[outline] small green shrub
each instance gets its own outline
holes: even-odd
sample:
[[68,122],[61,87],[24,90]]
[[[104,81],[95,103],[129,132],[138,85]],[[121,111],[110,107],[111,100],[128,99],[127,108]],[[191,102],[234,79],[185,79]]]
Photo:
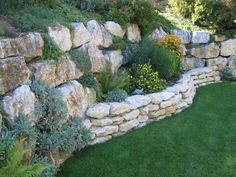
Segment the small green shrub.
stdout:
[[[4,150],[4,145],[2,144],[0,144],[0,158],[2,161],[1,165],[0,166],[0,176],[3,177],[40,177],[43,171],[47,168],[46,164],[41,163],[29,164],[24,165],[20,162],[23,160],[24,154],[24,141],[22,140],[16,140],[12,145],[7,148],[7,151]],[[4,154],[7,153],[7,158],[5,158],[1,155]]]
[[75,61],[76,65],[78,65],[78,66],[82,72],[87,73],[91,72],[92,64],[89,56],[85,52],[78,50],[73,50],[69,52],[71,53],[70,54],[73,61]]
[[128,43],[119,37],[113,37],[112,44],[112,46],[110,48],[114,50],[122,50],[122,51],[126,49],[127,44]]
[[107,94],[110,91],[121,89],[122,89],[128,92],[129,90],[130,79],[128,73],[125,71],[121,71],[117,73],[113,74],[111,72],[109,68],[107,66],[97,77],[97,79],[99,83],[99,85],[103,94]]
[[98,83],[92,73],[89,73],[85,74],[78,79],[79,82],[84,86],[89,88],[93,88],[96,92],[96,98],[98,102],[102,101],[103,94],[100,89],[98,85]]
[[4,36],[5,35],[5,31],[3,27],[0,27],[0,36]]
[[20,114],[16,119],[13,126],[12,131],[12,132],[14,136],[20,138],[33,139],[37,139],[38,135],[38,133],[34,126],[31,125],[33,124],[29,121],[30,119],[30,117],[25,115]]
[[40,81],[33,81],[30,85],[31,89],[35,94],[37,98],[38,102],[36,104],[35,111],[35,115],[39,120],[35,125],[39,132],[37,143],[37,147],[38,155],[43,156],[46,152],[51,151],[62,150],[68,153],[73,152],[76,148],[79,143],[82,147],[86,143],[88,139],[88,135],[83,133],[87,133],[81,125],[80,126],[79,118],[72,118],[72,121],[65,122],[67,115],[67,110],[65,105],[62,99],[61,94],[58,90],[53,88],[49,88],[44,82]]
[[224,70],[220,72],[221,77],[223,80],[232,81],[236,81],[236,68],[228,68],[224,69]]
[[63,53],[60,49],[52,40],[47,34],[44,38],[44,43],[43,54],[42,58],[45,60],[52,60],[59,61],[61,58],[63,54]]
[[182,70],[181,63],[176,53],[169,50],[161,46],[155,45],[153,41],[145,40],[135,49],[137,50],[133,50],[133,53],[131,57],[132,58],[131,63],[142,64],[151,64],[153,70],[158,72],[161,79],[170,80],[174,77],[179,76]]
[[131,88],[132,90],[139,89],[144,89],[144,92],[147,93],[152,93],[161,90],[165,88],[165,81],[160,79],[159,78],[158,72],[154,72],[152,69],[152,66],[148,64],[135,64],[132,66],[131,73]]
[[118,89],[120,90],[109,91],[106,96],[106,102],[121,102],[125,100],[128,96],[128,93],[124,90]]

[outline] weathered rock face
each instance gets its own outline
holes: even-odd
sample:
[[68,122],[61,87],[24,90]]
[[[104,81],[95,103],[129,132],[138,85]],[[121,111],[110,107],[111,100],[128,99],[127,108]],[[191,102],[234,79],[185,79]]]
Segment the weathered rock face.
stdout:
[[207,62],[207,66],[213,69],[214,70],[222,70],[226,67],[227,63],[227,58],[221,57],[217,57],[219,58],[208,59]]
[[79,47],[84,44],[89,42],[91,38],[90,34],[86,28],[83,23],[72,23],[69,25],[71,25],[73,29],[72,40],[72,47],[75,48]]
[[168,34],[161,28],[163,27],[160,27],[160,29],[156,28],[149,36],[149,39],[153,40],[157,40],[165,36],[166,35]]
[[[11,126],[13,125],[15,120],[19,114],[29,115],[33,115],[34,111],[36,98],[35,97],[34,93],[31,91],[29,86],[28,85],[24,85],[14,90],[14,92],[9,96],[7,96],[3,98],[3,106],[4,116],[6,119],[9,125]],[[33,118],[35,116],[30,116],[30,118]],[[35,118],[34,120],[31,121],[35,121]]]
[[44,42],[40,34],[41,33],[34,32],[36,33],[29,33],[16,38],[10,39],[4,39],[0,40],[0,58],[5,58],[10,56],[14,56],[21,55],[25,57],[26,61],[29,61],[36,57],[42,56],[42,53]]
[[236,55],[234,56],[232,56],[228,58],[227,57],[228,65],[231,69],[232,68],[236,68]]
[[218,57],[220,53],[220,49],[218,45],[214,43],[211,43],[211,44],[203,46],[202,46],[195,48],[191,49],[191,55],[198,58],[211,58]]
[[176,30],[171,30],[171,33],[175,35],[181,39],[184,44],[187,44],[191,42],[191,32],[187,30],[182,30],[174,29]]
[[195,31],[194,33],[193,31],[192,39],[192,43],[208,43],[210,39],[210,33],[207,31]]
[[123,38],[125,34],[125,30],[123,30],[121,26],[119,24],[112,21],[107,21],[104,25],[105,28],[113,35],[117,37]]
[[25,61],[23,57],[8,57],[10,58],[0,59],[0,95],[1,95],[13,89],[19,85],[25,84],[29,79],[31,71],[27,68]]
[[111,115],[118,115],[124,113],[129,112],[131,109],[129,105],[124,103],[111,103],[111,107],[110,111]]
[[110,111],[110,107],[111,107],[109,104],[105,103],[98,103],[100,104],[93,105],[90,107],[88,109],[86,113],[87,116],[93,118],[99,119],[104,118],[104,117],[109,115]]
[[38,61],[29,65],[30,70],[31,68],[32,73],[32,77],[37,80],[41,80],[48,84],[49,85],[54,87],[63,83],[74,79],[78,79],[79,77],[83,75],[83,74],[72,60],[70,60],[69,56],[65,55],[66,56],[63,56],[61,60],[58,62],[52,60],[46,61]]
[[121,66],[123,62],[123,56],[121,50],[112,50],[114,51],[110,51],[106,52],[107,57],[106,58],[108,59],[108,63],[113,74],[114,73],[118,71],[118,70]]
[[151,101],[151,98],[147,96],[137,95],[133,96],[131,96],[126,99],[125,102],[130,105],[131,109],[136,109],[141,107],[144,106],[148,105]]
[[187,68],[195,68],[204,67],[205,65],[205,59],[195,58],[191,58],[185,57],[184,62],[184,66]]
[[133,119],[135,120],[132,120],[128,122],[126,122],[120,125],[120,131],[122,132],[126,132],[138,126],[139,122],[137,119]]
[[87,23],[87,28],[91,35],[91,44],[95,44],[93,45],[100,47],[107,48],[112,45],[112,35],[106,30],[104,26],[100,26],[96,20],[92,20]]
[[108,60],[106,55],[103,54],[101,50],[97,49],[99,48],[93,44],[91,44],[89,43],[84,45],[80,48],[89,55],[92,65],[91,71],[94,73],[98,73],[102,71],[105,67],[106,65],[106,61]]
[[127,36],[129,41],[134,42],[139,42],[141,39],[141,33],[139,28],[137,24],[130,24],[128,27],[127,32]]
[[224,56],[236,55],[236,39],[230,39],[221,43],[221,55]]
[[66,27],[61,25],[59,25],[52,27],[48,27],[48,34],[52,39],[57,46],[58,44],[58,46],[61,50],[65,52],[70,50],[72,46],[71,38],[70,34],[70,30]]
[[76,81],[71,81],[59,87],[58,89],[62,94],[62,98],[65,103],[67,107],[69,116],[73,117],[77,117],[84,118],[87,108],[96,101],[96,94],[94,90],[87,88],[85,89],[81,84]]

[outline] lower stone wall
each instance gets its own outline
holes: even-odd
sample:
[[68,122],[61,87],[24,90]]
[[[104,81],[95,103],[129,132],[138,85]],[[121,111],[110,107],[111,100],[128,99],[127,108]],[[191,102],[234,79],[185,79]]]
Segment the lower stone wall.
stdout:
[[184,74],[180,80],[173,86],[169,87],[164,90],[160,92],[146,95],[137,95],[128,97],[124,102],[118,103],[100,103],[94,104],[87,109],[86,115],[86,119],[84,120],[84,124],[87,128],[91,130],[92,134],[92,141],[88,144],[92,145],[104,142],[111,139],[112,137],[121,135],[126,133],[131,130],[136,128],[141,127],[153,121],[159,120],[171,115],[179,112],[191,105],[196,92],[196,88],[200,86],[220,81],[219,72],[207,67],[193,69]]

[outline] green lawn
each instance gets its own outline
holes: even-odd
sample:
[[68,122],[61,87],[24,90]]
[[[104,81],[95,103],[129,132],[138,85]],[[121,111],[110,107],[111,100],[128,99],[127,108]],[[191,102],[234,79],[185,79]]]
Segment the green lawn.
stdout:
[[65,162],[60,171],[57,177],[232,177],[236,176],[236,83],[221,83],[203,87],[199,89],[193,105],[181,113],[166,119],[162,121],[153,123],[141,129],[135,130],[123,136],[115,138],[107,143],[89,147],[78,153]]

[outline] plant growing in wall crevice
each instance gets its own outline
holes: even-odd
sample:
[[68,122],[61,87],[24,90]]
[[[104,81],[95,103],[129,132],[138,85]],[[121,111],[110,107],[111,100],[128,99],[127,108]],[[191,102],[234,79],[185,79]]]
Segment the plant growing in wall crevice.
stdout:
[[45,35],[44,37],[44,41],[43,56],[41,58],[45,60],[52,60],[59,61],[61,58],[63,54],[63,53],[60,49],[53,41],[48,35]]

